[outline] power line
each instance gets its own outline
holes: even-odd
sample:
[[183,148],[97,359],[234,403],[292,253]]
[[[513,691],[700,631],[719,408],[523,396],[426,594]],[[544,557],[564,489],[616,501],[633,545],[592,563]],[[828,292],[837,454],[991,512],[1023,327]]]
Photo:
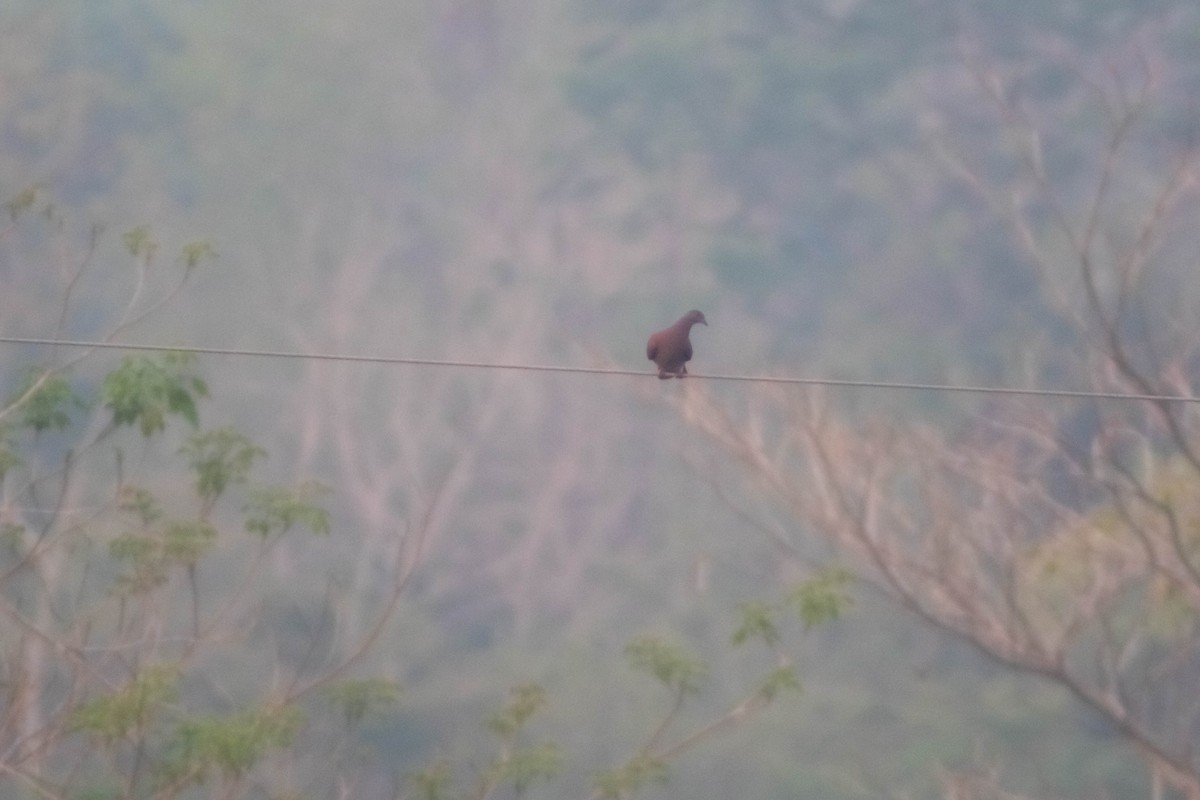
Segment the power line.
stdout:
[[[443,367],[631,376],[657,376],[654,372],[613,368],[506,363],[384,356],[191,346],[176,346],[119,342],[70,340],[0,336],[0,344],[52,346],[253,357]],[[1200,403],[1200,397],[1181,395],[1144,394],[1079,390],[1007,387],[840,379],[689,373],[689,379],[913,391],[944,392],[1127,401]]]

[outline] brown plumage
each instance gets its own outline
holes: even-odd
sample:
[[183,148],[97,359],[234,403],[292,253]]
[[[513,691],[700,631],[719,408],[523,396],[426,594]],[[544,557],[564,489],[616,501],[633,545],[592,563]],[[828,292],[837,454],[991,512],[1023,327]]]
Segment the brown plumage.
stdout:
[[651,335],[647,344],[647,357],[659,367],[658,378],[665,379],[673,377],[680,378],[687,374],[686,363],[692,358],[693,351],[689,336],[691,327],[697,323],[707,326],[707,322],[703,313],[692,309],[671,326]]

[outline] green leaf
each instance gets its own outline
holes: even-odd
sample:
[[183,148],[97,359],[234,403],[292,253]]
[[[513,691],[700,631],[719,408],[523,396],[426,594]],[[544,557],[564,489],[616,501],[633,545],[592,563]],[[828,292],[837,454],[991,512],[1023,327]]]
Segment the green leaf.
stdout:
[[218,772],[229,779],[245,775],[269,751],[284,748],[291,744],[302,723],[300,710],[290,705],[250,710],[229,716],[194,717],[180,724],[168,749],[169,755],[163,771],[169,776],[196,776],[196,780],[203,780],[209,773]]
[[188,421],[193,428],[198,427],[199,421],[198,412],[192,394],[181,387],[172,387],[167,394],[167,406],[169,411],[178,414]]
[[788,596],[788,604],[797,611],[808,630],[816,625],[835,620],[847,609],[853,605],[854,599],[848,589],[852,576],[847,570],[840,568],[828,568],[796,587]]
[[215,542],[217,532],[213,526],[202,520],[188,520],[186,521],[174,521],[167,525],[163,534],[162,549],[164,558],[175,563],[185,565],[193,565],[206,553],[211,550]]
[[118,575],[115,581],[117,594],[125,596],[144,594],[150,592],[166,583],[168,576],[168,565],[165,559],[161,542],[154,536],[135,534],[124,534],[117,537],[109,543],[109,553],[112,558],[127,566],[128,570]]
[[330,532],[329,512],[315,504],[315,499],[331,491],[321,483],[309,481],[294,488],[282,487],[270,487],[253,490],[243,510],[247,514],[246,529],[265,538],[274,533],[285,533],[295,525],[303,525],[315,534],[326,535]]
[[206,241],[198,241],[184,245],[182,252],[182,256],[186,269],[190,270],[194,268],[202,261],[216,258],[216,252],[212,245]]
[[124,233],[122,239],[131,255],[148,262],[152,259],[158,248],[157,242],[151,237],[149,227],[144,224]]
[[761,683],[758,690],[765,700],[772,701],[782,691],[800,691],[801,686],[793,666],[781,666],[769,674]]
[[[25,399],[22,410],[21,424],[37,433],[50,429],[62,430],[68,427],[71,421],[69,409],[86,407],[84,401],[73,391],[65,378],[60,375],[52,375],[44,380],[40,387]],[[22,387],[14,396],[18,397],[23,396],[44,374],[36,369],[29,372]]]
[[510,702],[502,709],[488,718],[487,725],[492,731],[503,737],[511,737],[521,730],[528,721],[545,703],[545,689],[539,685],[530,683],[513,687],[510,691]]
[[655,637],[641,637],[629,643],[624,650],[633,668],[649,673],[667,686],[680,693],[691,693],[697,691],[707,671],[703,664],[677,645],[666,643]]
[[232,484],[244,483],[251,467],[257,460],[266,456],[266,452],[233,428],[225,427],[191,435],[179,451],[187,457],[196,477],[196,486],[198,494],[207,501],[214,501]]
[[752,638],[760,638],[769,645],[774,645],[779,641],[780,635],[772,615],[772,609],[765,604],[757,601],[743,604],[739,608],[742,618],[741,623],[734,633],[732,639],[734,645],[740,645]]
[[159,543],[153,538],[148,536],[132,534],[123,534],[112,540],[109,544],[109,554],[115,559],[123,561],[142,561],[159,551]]
[[129,736],[139,730],[144,729],[151,719],[177,698],[178,669],[169,665],[159,665],[145,668],[128,686],[114,693],[97,698],[82,705],[71,714],[69,725],[70,729],[85,732],[105,742],[112,742]]
[[105,406],[113,412],[114,425],[137,425],[145,437],[164,430],[167,416],[171,414],[180,415],[194,427],[199,426],[196,398],[208,395],[206,387],[192,374],[194,359],[190,354],[171,353],[157,360],[147,357],[132,357],[124,359],[119,368],[106,376],[102,388],[102,396]]
[[151,525],[163,517],[163,511],[154,494],[144,489],[131,485],[124,485],[118,495],[118,508],[123,512],[135,515],[143,525]]

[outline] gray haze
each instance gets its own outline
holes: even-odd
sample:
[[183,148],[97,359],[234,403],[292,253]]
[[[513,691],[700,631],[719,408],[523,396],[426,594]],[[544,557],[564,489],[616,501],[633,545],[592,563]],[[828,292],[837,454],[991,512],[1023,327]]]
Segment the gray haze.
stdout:
[[[123,338],[157,343],[493,362],[646,369],[647,378],[205,356],[199,362],[214,396],[200,407],[203,426],[236,425],[269,453],[262,478],[328,484],[334,529],[328,538],[296,537],[263,569],[264,613],[281,628],[258,640],[289,659],[323,597],[338,598],[337,640],[353,641],[394,576],[397,543],[437,500],[429,537],[397,615],[360,672],[396,679],[406,694],[398,710],[368,727],[364,745],[383,755],[379,776],[415,768],[435,757],[467,758],[483,734],[479,722],[513,684],[536,679],[550,691],[543,731],[571,753],[567,773],[580,781],[621,757],[666,699],[623,667],[622,646],[641,633],[669,633],[710,661],[710,680],[693,719],[726,705],[767,662],[728,647],[739,603],[778,598],[804,572],[773,548],[772,525],[807,539],[681,418],[676,399],[701,387],[651,378],[645,336],[698,307],[710,324],[693,330],[690,372],[1077,387],[1079,346],[996,208],[953,165],[969,162],[1003,197],[1014,175],[1013,147],[988,89],[1000,85],[1043,130],[1048,174],[1067,208],[1082,215],[1109,132],[1091,83],[1133,87],[1152,74],[1149,123],[1131,138],[1118,201],[1139,208],[1174,157],[1194,145],[1200,70],[1200,12],[1193,2],[1080,3],[827,0],[721,2],[432,0],[428,2],[8,2],[0,17],[0,200],[36,183],[67,220],[66,263],[84,251],[92,222],[107,226],[63,332],[72,338],[102,335],[133,285],[119,233],[145,223],[161,246],[153,286],[169,285],[174,254],[188,240],[210,240],[219,257],[200,266],[179,297]],[[995,666],[862,587],[850,617],[790,642],[804,690],[747,727],[687,755],[647,797],[922,797],[934,795],[940,765],[982,762],[1013,774],[1016,787],[1044,796],[1125,797],[1147,785],[1126,748],[1061,690]],[[37,235],[12,246],[0,265],[0,332],[13,337],[53,335],[63,284]],[[828,396],[846,413],[953,424],[987,409],[974,398],[835,390]],[[1165,278],[1144,301],[1150,309],[1196,308],[1195,226],[1177,226],[1162,253]],[[47,353],[5,346],[0,380]],[[736,410],[748,402],[749,384],[703,385]],[[121,359],[101,352],[79,374],[93,381]],[[815,539],[803,547],[814,564],[839,560]]]

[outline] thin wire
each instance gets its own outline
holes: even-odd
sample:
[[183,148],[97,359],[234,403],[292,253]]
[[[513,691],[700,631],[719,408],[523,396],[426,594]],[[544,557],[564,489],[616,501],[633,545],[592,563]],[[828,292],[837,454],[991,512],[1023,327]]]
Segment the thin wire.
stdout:
[[[626,369],[469,361],[404,357],[227,348],[196,346],[179,346],[117,342],[69,340],[0,336],[0,344],[49,346],[185,353],[194,354],[388,364],[568,373],[636,376],[655,376],[654,372]],[[1184,395],[1143,394],[1078,390],[1030,388],[839,379],[688,373],[690,379],[914,391],[947,392],[1104,400],[1200,403],[1200,397]]]

